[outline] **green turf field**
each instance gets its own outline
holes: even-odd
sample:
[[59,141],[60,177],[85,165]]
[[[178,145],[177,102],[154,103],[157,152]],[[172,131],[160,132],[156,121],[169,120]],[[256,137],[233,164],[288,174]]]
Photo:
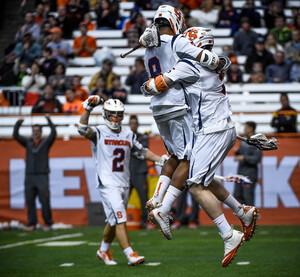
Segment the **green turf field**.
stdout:
[[[207,277],[230,276],[269,276],[289,276],[293,277],[300,276],[300,226],[259,226],[252,240],[244,243],[239,250],[236,259],[226,268],[222,268],[221,263],[223,252],[223,242],[219,236],[215,227],[201,227],[197,230],[182,229],[173,231],[173,239],[169,241],[162,237],[158,231],[133,231],[129,233],[134,250],[145,256],[146,260],[144,264],[134,267],[129,267],[125,257],[117,244],[112,245],[114,259],[119,263],[115,266],[106,266],[95,257],[103,229],[98,227],[78,227],[68,230],[61,230],[45,232],[41,230],[29,233],[22,231],[0,231],[0,276],[44,276],[122,276],[127,277],[141,276],[145,277],[152,276],[203,276]],[[78,242],[82,244],[71,246],[38,246],[53,241],[58,242]],[[73,266],[60,266],[66,263],[73,263]],[[9,244],[15,244],[8,248],[2,247]],[[243,261],[247,264],[237,264]]]

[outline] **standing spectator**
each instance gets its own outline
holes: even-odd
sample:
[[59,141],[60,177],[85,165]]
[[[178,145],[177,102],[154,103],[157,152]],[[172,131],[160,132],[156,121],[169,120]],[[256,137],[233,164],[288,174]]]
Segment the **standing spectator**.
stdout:
[[300,54],[297,58],[296,62],[292,65],[290,73],[290,80],[293,82],[300,82]]
[[76,95],[75,91],[71,89],[67,89],[65,93],[66,101],[67,102],[63,104],[62,109],[63,113],[80,114],[82,114],[84,110],[83,106],[82,105],[82,101],[77,98]]
[[148,76],[146,71],[145,69],[144,60],[141,58],[137,58],[135,61],[135,70],[133,70],[132,66],[129,67],[130,71],[130,73],[126,79],[125,83],[127,86],[131,86],[131,94],[141,94],[140,88],[144,82],[145,82],[148,80]]
[[254,63],[257,62],[261,62],[263,66],[263,71],[265,71],[266,67],[274,62],[273,55],[265,49],[264,40],[262,37],[258,37],[255,44],[255,48],[247,57],[247,58],[245,66],[245,71],[250,74]]
[[236,57],[230,59],[231,61],[231,65],[227,71],[227,83],[230,84],[232,83],[237,84],[235,83],[243,84],[243,74],[239,67],[238,62]]
[[66,76],[65,75],[65,67],[63,63],[57,63],[54,72],[54,74],[50,75],[49,79],[49,83],[51,84],[54,90],[54,94],[57,95],[64,95],[65,89],[71,86],[71,84],[70,79]]
[[68,63],[68,59],[74,55],[72,48],[69,43],[65,40],[62,39],[62,31],[60,27],[55,27],[50,30],[51,35],[52,34],[51,42],[49,42],[46,46],[51,48],[53,57],[54,57],[59,61],[57,62],[63,63],[66,67]]
[[261,62],[255,62],[253,65],[250,77],[248,81],[248,83],[265,83],[266,81],[266,77],[263,71],[263,66]]
[[123,88],[122,83],[120,78],[121,77],[117,75],[112,78],[112,87],[109,91],[110,98],[114,99],[118,99],[123,103],[125,103],[127,99],[127,93],[126,89]]
[[238,24],[239,16],[236,10],[233,8],[231,0],[224,0],[223,3],[223,5],[221,10],[219,13],[219,17],[218,22],[216,27],[219,28],[231,28],[232,32],[231,33],[232,37],[234,34],[238,29],[239,25]]
[[270,30],[271,29],[275,27],[275,18],[279,16],[284,16],[284,15],[281,4],[279,1],[271,1],[271,2],[266,10],[265,8],[264,17],[264,19],[266,28]]
[[107,100],[108,100],[109,93],[106,89],[106,83],[104,77],[100,76],[99,76],[96,82],[96,89],[90,94],[94,95],[98,95],[103,99],[106,101]]
[[42,208],[42,215],[46,225],[45,230],[49,230],[53,223],[51,212],[50,203],[49,178],[49,156],[48,158],[49,151],[56,137],[56,132],[55,127],[50,119],[49,115],[45,115],[51,130],[50,136],[42,140],[42,125],[32,125],[32,138],[26,138],[19,134],[19,129],[24,119],[19,119],[14,126],[13,136],[20,144],[26,148],[26,163],[25,186],[25,197],[28,210],[28,232],[36,229],[37,222],[36,199],[38,195]]
[[279,44],[277,42],[276,36],[274,34],[270,33],[267,36],[265,44],[265,49],[267,50],[274,56],[277,51],[281,51],[284,52],[284,48]]
[[15,38],[15,42],[19,42],[23,41],[23,38],[26,33],[31,33],[32,37],[32,40],[35,41],[38,37],[40,33],[40,29],[39,25],[35,23],[33,14],[31,12],[27,12],[25,15],[25,23],[19,30],[16,34]]
[[[140,200],[141,204],[142,216],[142,223],[141,221],[143,227],[150,226],[148,225],[147,214],[146,203],[148,199],[148,181],[147,183],[148,168],[147,161],[138,159],[131,152],[130,167],[130,184],[132,189],[133,187],[137,190]],[[149,143],[147,134],[142,134],[138,132],[139,123],[138,119],[136,115],[131,115],[129,121],[129,126],[131,130],[136,136],[136,140],[145,148],[149,148]]]
[[73,48],[75,56],[80,57],[92,57],[97,48],[96,41],[96,39],[94,37],[90,36],[87,35],[87,31],[88,31],[86,22],[81,22],[79,28],[80,28],[81,36],[75,38],[74,41]]
[[300,30],[292,30],[292,41],[286,43],[285,45],[285,49],[286,57],[287,59],[293,61],[291,62],[296,62],[297,59],[300,55]]
[[277,129],[277,133],[296,133],[297,131],[297,111],[293,108],[290,105],[288,95],[285,93],[281,93],[280,100],[282,106],[281,109],[274,113],[273,116],[271,123],[271,126]]
[[44,47],[42,53],[43,58],[41,59],[40,60],[40,72],[48,79],[50,75],[51,75],[55,72],[54,71],[57,61],[57,59],[53,57],[52,56],[52,49],[49,47]]
[[109,59],[105,59],[102,63],[102,67],[100,71],[93,76],[88,86],[89,90],[90,91],[94,91],[96,88],[96,82],[98,78],[98,77],[102,76],[105,80],[106,84],[106,89],[108,89],[108,90],[112,88],[112,80],[115,75],[116,77],[116,75],[113,71],[112,73],[113,62]]
[[285,26],[285,18],[282,16],[280,16],[275,19],[275,28],[271,29],[269,33],[274,34],[279,44],[284,47],[285,43],[291,41],[291,30],[287,29],[289,28]]
[[257,33],[251,30],[251,26],[248,18],[242,18],[241,21],[241,29],[237,32],[235,33],[234,38],[233,49],[235,54],[238,55],[248,55],[253,51],[255,43],[257,39],[258,35]]
[[267,82],[270,83],[285,83],[289,82],[289,77],[290,73],[291,63],[287,61],[285,61],[285,57],[284,52],[278,51],[277,51],[275,55],[275,63],[272,64],[266,67],[266,74]]
[[56,98],[53,91],[53,87],[49,84],[48,83],[45,87],[44,92],[38,99],[32,109],[32,113],[61,113],[62,111],[62,107],[60,101],[57,99]]
[[112,4],[108,1],[110,0],[100,0],[99,3],[99,7],[96,8],[97,18],[97,23],[98,29],[115,29],[116,27],[116,22],[119,18],[118,14],[117,9],[115,6],[115,4]]
[[[258,164],[260,163],[262,156],[262,151],[258,151],[256,147],[249,145],[242,141],[239,148],[235,153],[234,160],[239,162],[238,167],[238,174],[246,176],[251,180],[252,184],[248,184],[246,185],[238,183],[235,183],[234,192],[233,196],[242,204],[249,205],[254,205],[255,203],[254,194],[256,185],[258,178]],[[244,137],[249,138],[255,134],[256,123],[252,121],[245,122],[244,133]]]
[[202,4],[200,10],[194,11],[193,15],[197,18],[199,19],[199,21],[198,25],[193,25],[195,26],[199,26],[209,28],[214,28],[218,22],[219,12],[214,6],[214,0],[204,0]]
[[128,40],[128,45],[131,47],[133,47],[137,45],[139,40],[139,38],[143,33],[146,27],[145,21],[141,13],[137,13],[134,19],[133,20],[134,24],[127,30],[126,35],[126,36]]
[[190,15],[191,9],[188,5],[182,5],[181,10],[184,16],[185,21],[187,28],[194,27],[199,25],[199,23],[198,19],[194,16],[192,16]]
[[75,97],[81,101],[83,101],[89,97],[89,95],[87,91],[81,85],[81,77],[77,75],[74,75],[72,79],[72,88],[77,96]]
[[260,15],[255,9],[255,1],[253,0],[247,0],[242,9],[240,13],[240,18],[247,17],[249,20],[250,25],[255,28],[257,28],[261,27],[260,16]]

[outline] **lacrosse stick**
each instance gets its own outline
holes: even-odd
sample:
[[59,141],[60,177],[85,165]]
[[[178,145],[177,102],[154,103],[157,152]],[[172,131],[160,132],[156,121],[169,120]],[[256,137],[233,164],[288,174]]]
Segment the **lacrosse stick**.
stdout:
[[225,177],[224,176],[214,175],[214,178],[221,180],[223,180],[229,182],[234,182],[246,185],[248,185],[252,184],[252,182],[248,177],[241,175],[233,175],[231,174]]
[[122,58],[126,58],[125,57],[143,46],[139,45],[141,44],[137,45],[127,52],[120,54],[121,59]]
[[249,138],[245,138],[238,136],[236,138],[250,145],[254,146],[263,151],[272,150],[277,150],[278,148],[276,142],[277,141],[276,138],[272,138],[268,140],[266,136],[264,134],[260,133],[254,135]]

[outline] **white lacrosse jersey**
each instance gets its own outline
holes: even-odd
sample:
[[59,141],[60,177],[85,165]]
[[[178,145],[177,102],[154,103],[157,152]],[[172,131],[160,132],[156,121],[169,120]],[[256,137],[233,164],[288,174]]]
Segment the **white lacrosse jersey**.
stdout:
[[[202,49],[196,47],[186,38],[182,35],[177,35],[173,36],[169,35],[161,35],[161,46],[157,48],[147,48],[145,54],[145,66],[149,77],[154,78],[162,73],[170,71],[180,58],[189,58],[194,59],[198,56]],[[188,108],[184,94],[181,85],[178,83],[166,92],[160,94],[151,98],[150,107],[153,111],[153,116],[159,116]]]
[[140,151],[144,148],[136,139],[136,135],[131,130],[123,128],[119,133],[115,133],[105,125],[101,125],[96,127],[92,127],[94,134],[91,140],[92,155],[94,159],[99,186],[108,186],[129,187],[130,177],[130,172],[129,167],[131,152],[132,150],[136,151]]
[[169,77],[172,81],[183,84],[185,94],[187,95],[188,103],[192,111],[193,121],[193,132],[200,133],[206,134],[233,128],[235,124],[231,121],[230,117],[232,113],[231,108],[224,83],[224,73],[219,74],[211,70],[200,65],[199,63],[192,60],[182,59],[175,66],[171,71],[164,74],[164,76]]

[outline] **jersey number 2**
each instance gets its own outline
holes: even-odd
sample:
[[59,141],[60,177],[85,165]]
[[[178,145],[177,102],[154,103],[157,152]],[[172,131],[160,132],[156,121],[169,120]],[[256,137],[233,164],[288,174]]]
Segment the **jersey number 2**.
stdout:
[[120,148],[116,148],[113,152],[113,155],[118,157],[113,159],[112,166],[112,171],[115,172],[122,172],[124,171],[124,167],[122,162],[124,161],[125,154],[124,149]]
[[156,77],[162,73],[162,69],[161,68],[159,59],[155,56],[151,58],[150,58],[148,62],[148,66],[151,78],[155,78]]

